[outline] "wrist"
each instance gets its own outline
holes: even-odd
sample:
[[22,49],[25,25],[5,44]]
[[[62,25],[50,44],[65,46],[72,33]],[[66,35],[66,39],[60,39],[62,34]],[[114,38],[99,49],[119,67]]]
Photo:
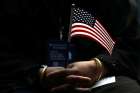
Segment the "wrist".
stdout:
[[105,76],[107,72],[107,70],[103,63],[97,58],[93,58],[92,61],[93,59],[96,65],[97,75],[96,81],[97,80],[98,81],[99,80]]

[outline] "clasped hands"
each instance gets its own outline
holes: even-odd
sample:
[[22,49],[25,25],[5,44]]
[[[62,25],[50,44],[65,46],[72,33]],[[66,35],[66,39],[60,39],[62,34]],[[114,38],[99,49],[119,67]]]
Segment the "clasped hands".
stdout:
[[96,60],[91,60],[89,61],[82,61],[76,62],[69,64],[66,68],[60,67],[48,67],[44,74],[43,81],[43,87],[45,87],[51,92],[57,92],[70,91],[74,90],[75,91],[80,91],[80,92],[84,91],[88,91],[88,90],[98,79],[101,73],[103,68],[99,67],[95,61]]

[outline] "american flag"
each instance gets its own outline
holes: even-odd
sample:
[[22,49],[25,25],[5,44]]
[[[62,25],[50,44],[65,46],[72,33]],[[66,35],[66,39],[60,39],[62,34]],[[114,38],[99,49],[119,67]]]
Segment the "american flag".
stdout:
[[84,36],[93,40],[97,42],[101,45],[108,51],[111,56],[113,48],[115,44],[115,43],[111,37],[108,33],[107,31],[100,22],[96,19],[95,18],[92,14],[87,11],[84,10],[80,8],[74,7],[72,8],[71,21],[70,36],[70,38],[78,36]]

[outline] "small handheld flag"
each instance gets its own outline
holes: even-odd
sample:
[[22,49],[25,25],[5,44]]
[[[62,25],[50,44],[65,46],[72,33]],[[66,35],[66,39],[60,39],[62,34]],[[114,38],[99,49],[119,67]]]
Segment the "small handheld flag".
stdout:
[[70,33],[70,38],[78,36],[86,36],[84,37],[89,38],[97,42],[101,45],[108,51],[111,56],[113,48],[115,44],[115,43],[111,37],[108,33],[106,29],[103,26],[92,14],[87,11],[85,11],[85,10],[78,7],[73,7],[71,13],[72,11],[71,16],[71,20],[70,18],[71,22]]

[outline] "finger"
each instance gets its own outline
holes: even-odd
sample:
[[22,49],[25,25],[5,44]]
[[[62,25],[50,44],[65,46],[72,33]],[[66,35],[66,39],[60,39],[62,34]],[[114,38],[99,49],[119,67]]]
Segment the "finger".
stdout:
[[72,86],[68,84],[65,84],[58,86],[51,89],[51,92],[54,92],[59,93],[61,91],[62,92],[63,90],[63,92],[67,90],[72,88]]
[[68,80],[74,80],[87,81],[91,81],[91,78],[83,76],[75,75],[70,75],[66,77]]
[[66,77],[66,81],[71,84],[75,85],[77,87],[89,87],[91,84],[92,79],[88,77],[80,76],[74,75],[70,75]]
[[47,85],[51,86],[49,85],[53,86],[56,86],[62,84],[66,83],[65,82],[65,79],[66,75],[67,75],[65,70],[58,70],[60,71],[55,71],[48,73],[45,79],[47,83],[50,83]]
[[66,77],[69,75],[74,74],[78,74],[79,72],[77,70],[73,69],[64,69],[66,70],[61,70],[52,72],[47,75],[46,80],[47,82],[54,86],[60,85],[61,84],[65,84],[63,83],[67,82]]
[[69,68],[61,70],[51,72],[47,74],[47,77],[51,77],[49,78],[53,77],[57,77],[61,76],[64,77],[68,75],[75,74],[79,74],[79,72],[76,67],[72,68]]
[[76,93],[91,93],[91,89],[89,88],[75,88],[74,91],[75,89]]
[[47,74],[54,71],[64,70],[66,68],[62,67],[48,67],[47,70]]

